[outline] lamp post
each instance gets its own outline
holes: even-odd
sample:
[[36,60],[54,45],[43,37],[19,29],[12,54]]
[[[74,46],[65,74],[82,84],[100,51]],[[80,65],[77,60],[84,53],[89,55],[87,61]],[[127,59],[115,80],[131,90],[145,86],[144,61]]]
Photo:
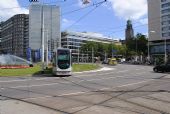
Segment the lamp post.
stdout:
[[166,44],[167,46],[166,38],[164,38],[164,49],[165,53],[164,58],[165,64],[167,61],[167,48]]

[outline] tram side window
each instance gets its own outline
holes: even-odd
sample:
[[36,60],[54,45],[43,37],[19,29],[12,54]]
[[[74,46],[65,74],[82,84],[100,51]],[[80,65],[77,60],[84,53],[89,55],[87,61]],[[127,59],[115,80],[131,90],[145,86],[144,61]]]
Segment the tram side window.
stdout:
[[54,53],[53,60],[53,67],[56,67],[56,53]]

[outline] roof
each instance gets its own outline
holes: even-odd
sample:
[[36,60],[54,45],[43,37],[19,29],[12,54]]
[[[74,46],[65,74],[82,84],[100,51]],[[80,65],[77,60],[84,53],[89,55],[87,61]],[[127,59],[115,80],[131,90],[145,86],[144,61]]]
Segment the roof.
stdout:
[[90,39],[103,40],[111,41],[114,40],[110,37],[107,37],[101,34],[92,32],[79,32],[67,31],[62,32],[68,35],[72,35],[81,37]]

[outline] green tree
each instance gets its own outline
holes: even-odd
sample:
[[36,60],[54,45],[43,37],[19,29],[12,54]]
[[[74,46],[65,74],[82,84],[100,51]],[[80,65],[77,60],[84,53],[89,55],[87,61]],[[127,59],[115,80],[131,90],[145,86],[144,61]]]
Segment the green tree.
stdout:
[[126,42],[127,50],[127,56],[140,55],[147,55],[147,41],[148,43],[146,36],[140,33],[137,33],[137,34],[134,38],[130,39]]
[[148,52],[147,47],[147,45],[148,41],[145,35],[144,35],[140,33],[139,33],[136,35],[137,43],[138,48],[137,46],[138,54],[141,55],[142,54],[143,55],[147,55],[147,50]]
[[115,52],[114,55],[121,55],[125,56],[127,48],[126,45],[116,45],[112,43],[108,44],[106,43],[96,42],[88,41],[86,42],[82,45],[80,49],[82,53],[83,52],[86,53],[88,49],[89,52],[91,52],[93,47],[94,52],[94,56],[97,57],[101,57],[102,61],[105,57],[105,53],[108,55],[106,56],[110,58],[111,56],[112,58],[112,50],[116,50],[116,54]]
[[115,46],[117,51],[117,55],[121,55],[125,56],[126,55],[126,51],[127,51],[126,45],[119,45]]

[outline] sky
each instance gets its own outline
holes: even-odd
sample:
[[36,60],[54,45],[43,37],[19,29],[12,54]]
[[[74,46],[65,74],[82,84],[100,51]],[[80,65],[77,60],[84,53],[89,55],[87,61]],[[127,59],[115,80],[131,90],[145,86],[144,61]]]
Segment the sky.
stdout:
[[[92,1],[88,4],[82,4],[82,0],[38,0],[41,2],[46,4],[59,5],[61,8],[61,27],[62,31],[69,30],[67,31],[91,32],[95,32],[100,34],[98,35],[109,36],[107,37],[112,37],[115,39],[123,39],[125,38],[125,34],[126,22],[129,18],[132,22],[134,29],[135,34],[137,33],[141,33],[147,35],[148,29],[148,24],[147,26],[148,21],[147,16],[147,0],[107,0],[107,2],[102,3],[104,4],[99,5],[99,3],[105,1],[103,0],[89,0]],[[29,4],[30,6],[29,0],[0,0],[0,21],[4,21],[16,14],[24,13],[27,14],[29,13]],[[81,9],[81,10],[74,12],[71,11],[78,10],[76,9]],[[93,4],[98,4],[97,6]]]

